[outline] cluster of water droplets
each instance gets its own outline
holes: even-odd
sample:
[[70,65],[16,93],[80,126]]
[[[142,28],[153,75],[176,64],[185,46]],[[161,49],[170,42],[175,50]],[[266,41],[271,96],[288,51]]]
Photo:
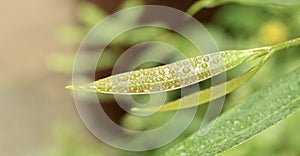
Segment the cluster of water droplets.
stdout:
[[102,79],[90,84],[87,84],[84,88],[91,91],[98,92],[106,93],[129,94],[133,94],[150,93],[173,90],[180,88],[199,82],[228,70],[238,65],[248,58],[252,53],[236,50],[238,51],[226,51],[197,56],[192,58],[190,58],[173,63],[153,68],[146,69],[142,69],[134,71],[119,74],[115,75]]

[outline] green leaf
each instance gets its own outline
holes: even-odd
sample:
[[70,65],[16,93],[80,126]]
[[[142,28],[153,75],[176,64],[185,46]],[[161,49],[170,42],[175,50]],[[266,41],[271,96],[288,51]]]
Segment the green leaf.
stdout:
[[218,5],[220,4],[216,1],[218,0],[200,0],[196,2],[187,10],[187,12],[188,14],[193,15],[197,13],[199,11],[204,8],[208,8],[213,7]]
[[265,5],[282,6],[290,6],[300,4],[300,2],[297,0],[219,0],[220,3],[237,2],[236,3],[244,4],[257,5]]
[[[226,82],[209,88],[186,96],[177,100],[170,102],[166,104],[160,108],[154,107],[148,107],[138,108],[136,107],[132,108],[132,111],[145,112],[151,112],[155,111],[159,109],[159,111],[168,111],[182,109],[204,104],[207,102],[211,101],[230,93],[243,85],[256,74],[256,73],[271,57],[275,53],[283,49],[295,46],[298,46],[300,43],[300,38],[296,38],[296,39],[291,40],[281,43],[268,47],[264,47],[255,50],[261,50],[266,51],[259,55],[255,56],[251,59],[255,59],[255,57],[259,57],[265,53],[269,53],[262,59],[252,68],[240,76]],[[218,90],[223,89],[221,88],[226,88],[226,92],[218,92]],[[196,97],[202,97],[197,101],[194,100],[199,98]],[[212,94],[213,90],[215,90],[215,94]],[[182,102],[184,101],[190,101],[188,102]]]
[[[213,90],[218,90],[224,88],[226,88],[226,92],[225,94],[228,94],[233,91],[240,87],[244,84],[255,75],[257,71],[261,68],[266,61],[271,57],[273,53],[269,53],[269,54],[265,56],[266,57],[259,62],[259,63],[249,70],[242,75],[238,77],[221,84],[214,86],[209,88],[186,96],[177,100],[168,103],[163,106],[159,109],[158,107],[148,107],[138,108],[136,107],[132,108],[132,111],[145,112],[152,112],[157,110],[162,111],[168,111],[181,109],[193,107],[199,105],[204,104],[212,100],[214,100],[225,95],[223,92],[216,92],[216,94],[212,94]],[[193,99],[197,99],[197,97],[202,97],[197,102]]]
[[294,71],[253,94],[248,98],[242,101],[242,102],[220,116],[211,130],[205,135],[201,135],[197,132],[165,153],[166,156],[181,155],[214,155],[233,147],[241,143],[265,129],[273,125],[299,109],[300,103],[300,67]]
[[122,9],[126,9],[132,7],[144,5],[144,2],[140,0],[126,0],[121,4],[120,9],[121,10]]
[[299,5],[300,3],[300,1],[296,0],[199,0],[190,7],[187,11],[190,15],[193,15],[199,11],[204,8],[209,8],[218,6],[223,4],[230,3],[237,3],[247,5],[269,6],[281,6],[287,7],[285,6]]
[[105,12],[97,7],[97,6],[92,3],[88,2],[80,2],[76,14],[78,19],[84,24],[89,27],[92,27],[101,20],[107,16]]
[[[107,50],[101,54],[101,58],[99,60],[97,56],[100,55],[95,52],[89,51],[91,52],[82,53],[79,55],[82,61],[84,61],[83,65],[76,69],[77,72],[89,72],[95,70],[95,68],[90,66],[89,65],[91,60],[93,60],[97,59],[99,63],[97,65],[97,69],[106,69],[111,68],[114,64],[114,58],[117,58],[117,54],[109,50]],[[73,69],[72,67],[74,62],[75,56],[71,54],[57,53],[53,53],[48,57],[47,62],[46,62],[49,69],[56,72],[69,73],[71,73]]]
[[86,84],[82,85],[77,85],[67,86],[68,89],[89,91],[93,92],[113,94],[146,94],[159,92],[163,92],[173,90],[199,82],[221,73],[225,71],[233,68],[239,65],[248,59],[252,58],[258,55],[263,55],[267,53],[268,47],[263,47],[261,48],[245,50],[235,50],[223,51],[215,53],[211,53],[190,58],[179,61],[169,64],[157,67],[132,71],[110,76],[91,83]]
[[88,91],[92,92],[114,94],[148,94],[158,92],[163,92],[177,89],[194,84],[217,75],[223,72],[231,69],[241,64],[245,61],[250,59],[254,59],[263,55],[271,54],[277,51],[291,47],[300,45],[300,38],[294,39],[271,46],[245,50],[231,50],[201,55],[158,67],[137,70],[123,73],[104,78],[94,82],[82,85],[70,85],[66,87],[67,89]]

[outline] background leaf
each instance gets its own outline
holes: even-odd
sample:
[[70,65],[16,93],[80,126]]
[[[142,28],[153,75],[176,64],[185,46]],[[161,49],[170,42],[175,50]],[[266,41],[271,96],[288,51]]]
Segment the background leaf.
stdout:
[[237,3],[247,5],[266,6],[277,6],[284,7],[288,6],[299,5],[300,3],[300,1],[296,0],[199,0],[199,1],[195,3],[189,8],[187,12],[192,15],[193,15],[199,11],[204,8],[209,8],[214,7],[228,3]]
[[297,0],[219,0],[215,0],[223,4],[226,3],[231,2],[235,2],[243,4],[262,5],[271,5],[284,6],[288,6],[300,4],[300,2]]
[[265,129],[271,126],[299,109],[300,103],[300,98],[299,94],[300,90],[300,67],[293,72],[274,82],[268,86],[251,95],[250,97],[223,114],[216,122],[214,126],[206,135],[202,136],[198,133],[195,133],[191,136],[179,144],[169,150],[165,155],[214,155],[224,151],[241,143]]

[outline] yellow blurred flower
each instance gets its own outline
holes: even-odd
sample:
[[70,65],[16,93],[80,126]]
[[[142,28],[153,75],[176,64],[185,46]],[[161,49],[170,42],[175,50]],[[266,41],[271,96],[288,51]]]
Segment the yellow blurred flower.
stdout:
[[276,20],[272,20],[267,22],[259,29],[258,34],[258,36],[259,42],[263,44],[264,45],[268,45],[275,44],[279,42],[285,41],[287,39],[288,35],[288,31],[285,25],[280,21]]

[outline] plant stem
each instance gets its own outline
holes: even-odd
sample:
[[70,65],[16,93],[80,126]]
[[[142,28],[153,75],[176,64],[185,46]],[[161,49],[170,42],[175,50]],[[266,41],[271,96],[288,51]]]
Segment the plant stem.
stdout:
[[271,49],[269,50],[273,51],[277,51],[290,48],[291,47],[297,46],[300,45],[300,38],[295,38],[297,39],[294,39],[284,42],[271,46]]
[[295,38],[297,39],[294,39],[280,43],[270,46],[263,47],[251,49],[248,51],[251,51],[257,54],[255,55],[250,59],[255,59],[259,57],[263,56],[269,53],[274,53],[281,50],[287,49],[291,47],[294,47],[300,45],[300,38]]
[[212,6],[215,2],[214,0],[200,0],[196,2],[187,10],[187,13],[191,15],[192,16],[194,15],[202,9],[206,7]]

